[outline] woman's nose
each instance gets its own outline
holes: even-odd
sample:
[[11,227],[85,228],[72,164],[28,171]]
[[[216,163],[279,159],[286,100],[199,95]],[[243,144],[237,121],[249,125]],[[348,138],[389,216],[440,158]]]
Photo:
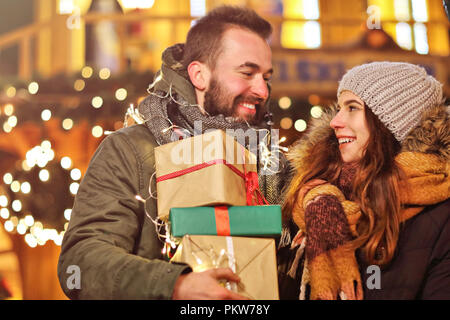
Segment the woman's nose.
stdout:
[[342,117],[341,112],[338,112],[335,116],[330,122],[330,127],[336,130],[338,128],[340,128],[344,127],[344,123]]

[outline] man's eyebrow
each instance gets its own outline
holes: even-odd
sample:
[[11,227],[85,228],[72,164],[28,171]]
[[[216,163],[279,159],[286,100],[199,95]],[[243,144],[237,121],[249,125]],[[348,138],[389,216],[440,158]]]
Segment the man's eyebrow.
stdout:
[[[246,62],[242,64],[237,68],[246,68],[244,67],[251,68],[256,70],[260,70],[261,69],[259,65],[255,63],[251,62]],[[271,68],[265,73],[271,74],[273,73],[273,69]]]

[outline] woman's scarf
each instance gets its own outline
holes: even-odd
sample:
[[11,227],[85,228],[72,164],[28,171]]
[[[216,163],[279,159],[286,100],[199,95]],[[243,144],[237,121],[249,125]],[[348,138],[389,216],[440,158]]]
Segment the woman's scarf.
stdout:
[[[353,201],[346,199],[344,192],[337,187],[323,180],[316,180],[306,184],[298,194],[292,213],[293,219],[300,229],[293,244],[300,244],[296,260],[291,270],[296,269],[303,250],[318,253],[308,255],[313,258],[309,261],[307,254],[300,292],[300,299],[305,298],[305,292],[307,284],[311,287],[310,299],[336,299],[338,295],[343,299],[350,298],[362,298],[362,287],[360,274],[354,251],[348,245],[351,238],[358,236],[357,227],[361,214],[359,206]],[[402,206],[400,221],[403,222],[419,213],[426,206],[444,201],[450,197],[449,163],[436,155],[417,152],[401,152],[396,158],[397,163],[406,175],[407,179],[400,182],[400,199]],[[314,231],[314,238],[319,240],[308,241],[312,231]],[[353,285],[356,281],[356,296],[352,295],[355,291]],[[340,211],[344,219],[338,219]],[[315,225],[320,225],[320,228],[314,228]],[[334,236],[330,231],[339,234]],[[323,248],[317,251],[317,247]],[[333,205],[335,209],[330,210]]]

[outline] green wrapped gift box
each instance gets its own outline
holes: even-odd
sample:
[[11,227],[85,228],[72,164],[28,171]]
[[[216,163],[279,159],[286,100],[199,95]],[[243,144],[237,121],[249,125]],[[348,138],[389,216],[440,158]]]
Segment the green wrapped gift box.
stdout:
[[187,234],[194,235],[251,236],[274,237],[281,235],[281,207],[278,205],[264,205],[260,206],[228,206],[176,208],[171,208],[169,218],[172,237],[181,237]]

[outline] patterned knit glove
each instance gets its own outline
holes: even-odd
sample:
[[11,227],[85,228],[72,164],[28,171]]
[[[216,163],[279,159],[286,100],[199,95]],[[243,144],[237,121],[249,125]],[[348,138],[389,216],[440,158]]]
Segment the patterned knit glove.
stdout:
[[307,204],[305,212],[305,221],[307,233],[307,239],[305,251],[307,260],[309,261],[309,268],[311,279],[311,299],[337,299],[337,296],[342,289],[347,299],[351,299],[362,298],[362,290],[358,289],[356,295],[353,286],[354,281],[358,284],[358,288],[362,288],[358,267],[353,250],[348,250],[345,245],[352,239],[352,235],[345,212],[339,200],[335,196],[329,195],[317,196],[313,201],[311,201]]

